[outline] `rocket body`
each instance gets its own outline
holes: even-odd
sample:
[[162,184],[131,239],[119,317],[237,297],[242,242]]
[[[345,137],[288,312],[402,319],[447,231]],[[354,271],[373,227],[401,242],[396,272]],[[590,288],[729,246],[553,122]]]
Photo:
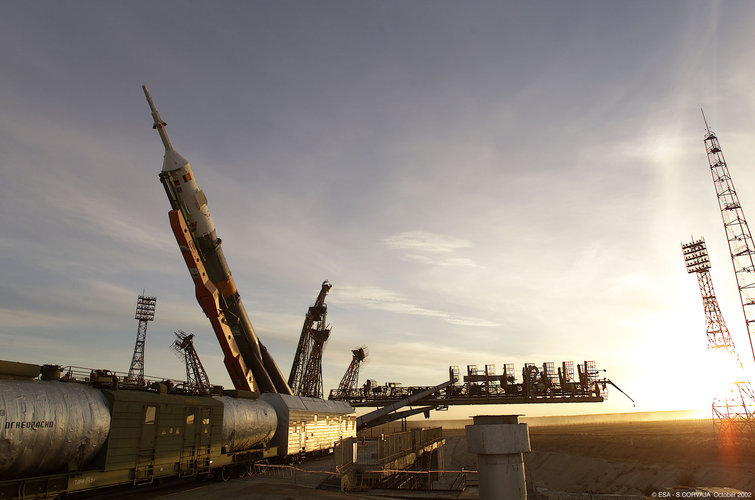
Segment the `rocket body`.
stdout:
[[291,390],[272,357],[259,341],[245,310],[221,247],[221,240],[217,238],[216,229],[210,214],[206,197],[196,181],[192,168],[188,161],[173,148],[167,136],[165,125],[156,110],[147,89],[143,88],[151,109],[154,122],[153,128],[157,129],[165,147],[164,161],[160,176],[173,209],[181,212],[190,232],[209,279],[217,289],[221,297],[220,304],[235,341],[246,364],[251,370],[262,392],[278,392],[291,395]]

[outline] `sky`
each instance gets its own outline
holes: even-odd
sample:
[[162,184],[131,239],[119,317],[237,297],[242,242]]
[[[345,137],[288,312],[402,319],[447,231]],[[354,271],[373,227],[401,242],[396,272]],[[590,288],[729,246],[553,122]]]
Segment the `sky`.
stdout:
[[636,401],[636,407],[614,389],[605,403],[455,408],[443,417],[456,418],[481,413],[560,414],[707,409],[718,383],[707,356],[704,315],[696,279],[685,272],[679,243],[704,236],[708,245],[717,297],[748,370],[754,366],[704,147],[701,106],[720,140],[746,215],[755,218],[754,113],[755,4],[743,1],[535,1],[531,2],[369,1],[68,2],[4,0],[0,6],[0,329],[0,359],[128,371],[136,335],[135,302],[141,292],[158,297],[155,321],[147,327],[146,375],[183,379],[183,366],[169,348],[177,329],[196,334],[196,348],[212,382],[231,387],[216,339],[194,296],[193,286],[167,222],[168,203],[157,177],[164,153],[140,86],[148,85],[175,149],[188,159],[205,194],[235,280],[258,335],[287,376],[305,315],[326,278],[334,285],[327,300],[332,333],[323,358],[324,387],[335,388],[351,360],[351,349],[365,345],[370,353],[359,378],[432,386],[447,379],[449,365],[515,364],[591,360]]

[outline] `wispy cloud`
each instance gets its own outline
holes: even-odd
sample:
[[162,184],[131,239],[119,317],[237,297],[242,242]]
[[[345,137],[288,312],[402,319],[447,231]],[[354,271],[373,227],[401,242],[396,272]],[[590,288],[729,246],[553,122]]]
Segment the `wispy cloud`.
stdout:
[[404,256],[409,259],[420,262],[441,266],[477,267],[477,265],[473,260],[467,257],[456,255],[459,250],[473,247],[470,241],[420,230],[413,230],[393,234],[384,238],[383,242],[387,248],[404,251]]
[[398,293],[378,287],[343,286],[335,289],[333,294],[340,303],[360,305],[369,309],[385,311],[402,314],[428,317],[438,319],[447,323],[460,326],[467,326],[490,327],[498,326],[498,324],[488,320],[460,315],[420,306],[412,303],[405,297]]

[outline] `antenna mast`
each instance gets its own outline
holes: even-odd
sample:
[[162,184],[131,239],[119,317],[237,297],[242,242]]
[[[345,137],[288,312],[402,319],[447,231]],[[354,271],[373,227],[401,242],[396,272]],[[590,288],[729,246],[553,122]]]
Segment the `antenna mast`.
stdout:
[[704,142],[729,248],[743,309],[752,356],[755,361],[755,348],[752,343],[755,335],[755,244],[739,200],[720,145],[716,136],[710,129],[703,113],[706,129]]

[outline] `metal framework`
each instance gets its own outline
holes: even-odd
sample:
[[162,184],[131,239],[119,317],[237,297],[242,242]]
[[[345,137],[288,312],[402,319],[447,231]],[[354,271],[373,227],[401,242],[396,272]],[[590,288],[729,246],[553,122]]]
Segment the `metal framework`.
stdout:
[[706,127],[706,133],[704,137],[704,143],[726,235],[745,319],[746,327],[752,355],[755,361],[755,348],[752,343],[755,330],[755,245],[737,194],[719,142],[716,135],[711,131],[703,114]]
[[594,361],[586,361],[578,365],[579,380],[573,380],[573,362],[565,362],[555,371],[553,363],[543,363],[541,368],[532,363],[526,363],[522,370],[522,382],[517,382],[513,364],[504,364],[503,374],[496,374],[494,364],[485,365],[485,369],[478,369],[476,365],[468,365],[463,381],[458,379],[459,369],[456,365],[449,367],[450,382],[442,387],[414,386],[403,386],[397,383],[387,383],[380,386],[370,379],[361,387],[345,388],[343,380],[338,390],[331,391],[330,399],[344,399],[354,406],[380,407],[425,391],[431,390],[430,394],[416,401],[417,405],[436,407],[470,404],[514,404],[574,402],[603,402],[608,384],[612,385],[626,396],[611,380],[598,378],[598,371]]
[[310,307],[307,312],[289,377],[288,383],[295,395],[322,398],[323,394],[322,371],[322,357],[324,346],[330,336],[330,326],[326,324],[327,310],[325,298],[332,286],[327,280],[322,283],[320,291],[314,305]]
[[181,356],[186,368],[186,380],[185,389],[191,392],[201,394],[209,394],[211,390],[211,386],[206,372],[197,354],[193,344],[194,335],[178,330],[175,334],[177,338],[170,347]]
[[350,401],[350,396],[359,390],[357,387],[360,364],[366,359],[367,355],[366,347],[364,346],[352,350],[352,360],[336,390],[331,390],[329,399],[338,399]]
[[144,372],[144,356],[146,337],[147,325],[149,321],[153,321],[154,317],[157,298],[139,295],[137,302],[136,309],[135,318],[138,322],[137,335],[132,359],[127,378],[130,383],[142,385],[145,383]]
[[682,245],[682,250],[688,274],[697,274],[697,277],[705,313],[707,344],[709,350],[725,352],[730,361],[737,369],[736,380],[728,381],[713,398],[712,409],[713,423],[720,435],[731,436],[743,433],[749,435],[755,431],[755,393],[745,375],[742,364],[718,304],[710,274],[710,262],[704,238]]

